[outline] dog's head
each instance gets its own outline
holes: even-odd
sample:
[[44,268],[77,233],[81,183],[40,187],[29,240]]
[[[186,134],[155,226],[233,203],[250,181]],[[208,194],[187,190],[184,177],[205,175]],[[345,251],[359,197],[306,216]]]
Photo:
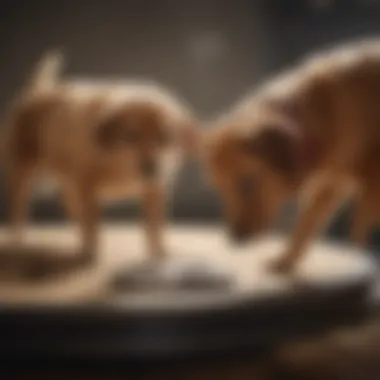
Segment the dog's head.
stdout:
[[118,152],[130,161],[135,163],[141,176],[146,179],[154,179],[158,174],[163,157],[167,153],[175,151],[187,154],[192,154],[193,143],[197,135],[197,122],[191,115],[175,113],[161,104],[147,100],[130,101],[119,107],[102,120],[97,129],[97,140],[100,147],[109,152]]
[[243,242],[255,234],[268,228],[284,202],[293,193],[299,170],[299,138],[284,118],[265,118],[253,121],[253,125],[243,127],[236,121],[232,120],[211,132],[207,138],[206,163],[210,171],[212,182],[222,198],[232,238],[237,242]]

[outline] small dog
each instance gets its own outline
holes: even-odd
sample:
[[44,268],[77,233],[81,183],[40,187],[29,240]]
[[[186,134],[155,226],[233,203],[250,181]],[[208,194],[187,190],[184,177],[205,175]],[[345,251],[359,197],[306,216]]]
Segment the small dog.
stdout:
[[83,243],[82,256],[84,260],[92,262],[96,257],[100,202],[105,199],[117,197],[132,196],[142,196],[149,253],[155,258],[162,258],[165,252],[161,230],[164,217],[164,201],[170,184],[181,161],[187,154],[191,155],[192,137],[196,135],[197,121],[189,106],[158,85],[149,83],[124,83],[89,80],[60,80],[63,59],[60,53],[50,52],[43,57],[29,83],[11,107],[6,119],[6,142],[4,148],[12,230],[17,241],[20,237],[21,228],[25,220],[28,198],[33,180],[39,177],[53,178],[59,183],[64,203],[70,215],[79,222]]
[[354,201],[356,209],[351,229],[351,238],[357,243],[364,244],[370,228],[380,215],[380,41],[355,42],[339,49],[334,49],[308,58],[295,68],[282,74],[262,87],[254,94],[245,98],[219,119],[207,138],[206,161],[213,183],[220,193],[224,203],[233,237],[240,242],[256,233],[267,229],[285,201],[297,196],[301,201],[299,215],[283,255],[269,264],[272,270],[286,272],[292,270],[301,258],[314,234],[325,224],[341,202],[350,199]]

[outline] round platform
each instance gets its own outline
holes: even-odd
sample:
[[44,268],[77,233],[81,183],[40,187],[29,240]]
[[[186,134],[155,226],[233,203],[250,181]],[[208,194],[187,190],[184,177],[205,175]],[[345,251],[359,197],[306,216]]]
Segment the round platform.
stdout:
[[[218,287],[158,288],[141,290],[133,288],[118,292],[109,284],[116,271],[142,261],[143,236],[139,228],[128,226],[105,226],[102,238],[101,259],[97,266],[84,268],[66,264],[75,262],[76,233],[71,228],[36,228],[28,230],[27,245],[42,251],[41,245],[60,247],[46,254],[40,263],[47,260],[52,274],[42,281],[28,282],[13,279],[5,268],[12,259],[3,243],[3,256],[7,258],[0,266],[0,353],[3,357],[53,358],[72,357],[90,360],[116,357],[124,360],[172,359],[180,356],[195,355],[247,347],[266,347],[303,334],[317,332],[334,325],[349,322],[368,313],[370,295],[373,288],[376,266],[367,254],[346,246],[319,242],[314,245],[294,277],[288,278],[268,274],[263,270],[265,262],[281,251],[282,237],[266,237],[243,248],[231,247],[225,239],[223,231],[216,228],[171,228],[167,236],[171,254],[178,259],[204,260],[222,269],[231,281],[226,285]],[[17,275],[17,266],[23,262],[28,252],[11,252],[15,256],[20,255],[11,272]],[[3,231],[0,239],[6,239]],[[2,255],[0,244],[0,264]]]

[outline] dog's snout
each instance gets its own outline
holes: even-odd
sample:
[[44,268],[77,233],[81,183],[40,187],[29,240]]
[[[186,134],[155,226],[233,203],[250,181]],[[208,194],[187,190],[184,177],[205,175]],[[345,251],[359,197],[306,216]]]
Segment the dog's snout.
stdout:
[[246,242],[251,236],[251,231],[246,228],[239,226],[233,226],[230,231],[230,236],[231,240],[235,243],[241,244]]
[[149,178],[155,177],[157,173],[158,169],[157,170],[157,165],[154,159],[150,158],[142,161],[141,166],[141,171],[144,177]]

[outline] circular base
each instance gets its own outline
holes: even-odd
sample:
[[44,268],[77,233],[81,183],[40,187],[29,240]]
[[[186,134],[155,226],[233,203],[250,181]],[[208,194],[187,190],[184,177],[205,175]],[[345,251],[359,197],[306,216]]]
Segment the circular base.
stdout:
[[[372,288],[376,268],[369,256],[350,247],[320,242],[311,247],[294,277],[282,277],[265,272],[265,263],[280,253],[284,243],[283,238],[274,236],[258,240],[247,246],[238,248],[229,246],[225,240],[223,232],[215,229],[171,229],[169,235],[170,259],[155,267],[150,273],[160,274],[155,280],[166,285],[161,287],[149,282],[149,271],[140,253],[139,230],[125,227],[105,228],[102,253],[98,264],[60,275],[50,282],[40,284],[0,283],[0,353],[3,357],[20,356],[39,358],[66,356],[96,361],[111,358],[142,360],[171,360],[177,356],[200,355],[248,347],[259,349],[306,333],[319,332],[323,329],[351,321],[366,314],[368,310],[368,296]],[[35,230],[30,235],[37,241],[49,238],[58,243],[72,244],[74,234],[68,229]],[[200,273],[209,280],[221,278],[229,281],[205,283],[198,280],[197,285],[184,286],[187,274],[193,281]],[[134,280],[136,286],[114,288],[115,272],[117,278]],[[128,241],[128,252],[124,252],[124,243]]]
[[152,260],[147,260],[125,268],[117,272],[111,283],[115,291],[130,293],[131,292],[155,292],[184,290],[191,291],[212,290],[227,291],[232,284],[235,274],[231,269],[223,265],[217,260],[211,260],[207,258],[175,257],[168,256],[168,257],[158,261]]

